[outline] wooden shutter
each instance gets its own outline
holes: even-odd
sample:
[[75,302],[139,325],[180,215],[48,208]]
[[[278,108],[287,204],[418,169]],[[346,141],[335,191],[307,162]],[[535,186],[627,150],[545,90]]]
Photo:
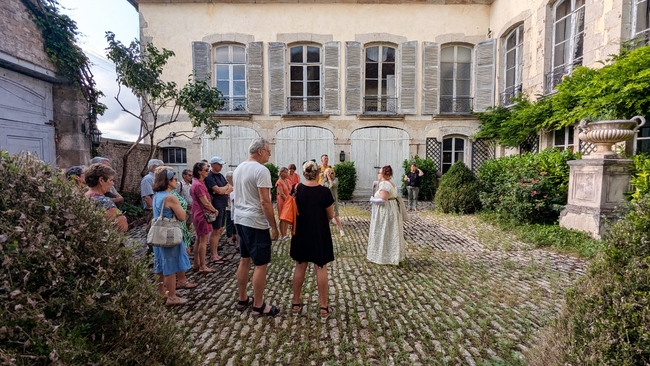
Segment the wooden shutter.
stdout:
[[400,104],[400,113],[405,114],[416,114],[417,105],[416,104],[416,88],[417,82],[416,78],[417,70],[417,61],[416,57],[417,51],[417,41],[411,41],[400,44],[401,73],[400,90],[399,100]]
[[432,42],[423,42],[423,51],[422,62],[423,66],[422,81],[422,114],[439,114],[439,61],[440,47],[438,43]]
[[479,112],[485,111],[486,108],[494,105],[494,91],[496,48],[496,41],[492,39],[477,44],[475,52],[476,56],[475,88],[474,95],[474,111]]
[[198,42],[192,42],[192,72],[194,80],[209,80],[211,75],[211,71],[210,56],[211,47],[209,43],[196,41]]
[[346,42],[346,114],[362,114],[362,72],[363,60],[362,56],[363,52],[363,48],[361,42]]
[[263,61],[263,42],[252,42],[247,45],[247,76],[247,112],[253,114],[261,114],[263,105],[263,73],[262,69]]
[[285,94],[286,90],[286,82],[285,63],[286,47],[285,43],[275,42],[271,42],[269,45],[269,115],[281,115],[286,113],[286,98]]
[[323,87],[323,103],[324,105],[323,112],[327,114],[340,114],[340,98],[339,94],[340,76],[339,68],[340,62],[340,42],[329,42],[324,44],[323,49],[324,58]]

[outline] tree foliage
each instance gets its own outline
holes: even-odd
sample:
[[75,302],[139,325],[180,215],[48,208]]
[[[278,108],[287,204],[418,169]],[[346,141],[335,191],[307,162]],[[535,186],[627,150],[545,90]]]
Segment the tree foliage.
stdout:
[[527,136],[540,130],[555,130],[578,123],[582,119],[594,120],[613,119],[628,119],[636,115],[647,116],[650,109],[650,93],[647,92],[650,87],[650,45],[629,51],[626,47],[606,65],[598,69],[578,67],[558,85],[556,93],[548,96],[539,96],[533,103],[525,94],[514,100],[515,104],[508,108],[501,106],[490,108],[487,112],[477,113],[481,125],[476,137],[483,137],[498,140],[501,145],[514,147],[519,146]]
[[[162,76],[164,68],[170,58],[174,56],[174,52],[166,49],[159,50],[151,42],[143,45],[134,40],[127,46],[115,39],[115,35],[111,32],[106,32],[106,38],[108,42],[107,57],[116,64],[117,81],[120,86],[124,86],[132,91],[134,95],[140,99],[141,110],[135,113],[126,109],[120,100],[120,93],[115,97],[123,111],[133,116],[139,121],[140,129],[138,137],[123,156],[123,169],[122,176],[124,177],[128,168],[128,157],[142,140],[148,139],[151,147],[149,158],[153,157],[157,143],[154,139],[155,131],[179,121],[179,116],[182,110],[186,112],[193,127],[203,127],[207,134],[217,137],[220,133],[218,126],[220,121],[214,118],[214,114],[223,104],[222,93],[215,88],[210,86],[207,80],[195,80],[189,79],[187,84],[180,89],[174,81],[165,81]],[[125,180],[121,179],[120,190],[124,189]],[[176,131],[177,135],[182,133],[192,131]]]
[[435,196],[435,202],[438,209],[445,213],[471,214],[479,210],[481,206],[479,198],[479,184],[475,175],[463,162],[459,160],[444,174],[442,178]]
[[356,169],[354,162],[347,161],[345,162],[341,162],[337,164],[333,167],[335,174],[339,181],[338,196],[339,200],[348,200],[352,198],[354,190],[356,189],[357,174]]

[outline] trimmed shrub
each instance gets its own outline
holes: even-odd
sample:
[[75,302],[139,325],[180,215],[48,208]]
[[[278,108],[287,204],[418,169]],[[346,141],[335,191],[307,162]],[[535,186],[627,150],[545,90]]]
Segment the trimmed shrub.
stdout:
[[403,179],[406,173],[410,172],[410,165],[415,164],[417,168],[421,169],[424,174],[421,178],[419,194],[418,195],[418,200],[432,200],[435,196],[437,176],[436,174],[437,170],[435,163],[432,159],[423,159],[416,155],[409,160],[405,159],[403,163],[404,173],[401,177],[402,184],[401,189],[406,188],[406,183]]
[[591,265],[587,272],[566,294],[566,304],[556,324],[544,332],[541,343],[542,347],[529,359],[540,360],[530,364],[545,365],[554,364],[589,365],[646,365],[650,359],[650,196],[646,196],[633,206],[633,210],[625,218],[614,225],[606,236],[604,252]]
[[484,210],[492,211],[506,218],[526,223],[552,223],[557,221],[560,213],[567,201],[569,174],[570,170],[567,162],[580,156],[567,150],[561,151],[553,148],[549,148],[537,154],[527,153],[520,156],[511,156],[488,160],[479,167],[478,178],[481,183],[480,199]]
[[346,161],[334,165],[335,174],[339,181],[338,196],[339,200],[348,200],[352,198],[353,193],[356,188],[357,175],[355,165],[354,167],[354,162]]
[[476,212],[480,207],[480,201],[478,196],[479,188],[479,184],[473,172],[461,161],[457,161],[443,176],[435,196],[435,202],[438,208],[445,213],[453,213],[468,214]]
[[161,364],[195,365],[198,360],[189,350],[191,346],[189,335],[178,327],[170,310],[165,308],[153,284],[151,272],[146,263],[137,260],[132,250],[125,248],[125,237],[117,231],[94,202],[80,195],[62,173],[28,155],[9,156],[5,151],[0,154],[0,305],[0,364],[103,364],[114,365]]
[[279,178],[279,167],[273,164],[274,163],[267,162],[267,163],[263,165],[270,171],[272,183],[271,193],[271,197],[272,201],[276,201],[276,196],[277,194],[275,186],[276,183]]
[[650,154],[642,153],[633,157],[634,165],[634,169],[631,177],[630,184],[635,189],[625,194],[631,202],[637,202],[644,196],[650,194]]

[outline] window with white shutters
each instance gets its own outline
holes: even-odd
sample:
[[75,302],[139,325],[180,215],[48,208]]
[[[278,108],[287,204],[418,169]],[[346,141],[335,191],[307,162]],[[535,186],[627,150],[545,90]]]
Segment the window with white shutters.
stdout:
[[223,105],[219,111],[236,112],[241,112],[246,111],[246,47],[239,45],[220,45],[215,48],[214,66],[215,84],[218,90],[222,92],[223,98]]
[[520,25],[510,32],[504,39],[504,79],[503,90],[499,98],[501,105],[508,106],[513,104],[512,99],[518,96],[522,91],[522,76],[523,58],[522,58],[524,31],[523,25]]
[[396,82],[396,48],[384,45],[368,46],[364,51],[365,68],[364,77],[364,113],[397,113]]
[[466,114],[470,113],[472,109],[471,86],[472,54],[472,49],[468,47],[460,45],[443,46],[440,55],[440,113],[445,114]]
[[585,16],[585,0],[561,0],[554,4],[553,9],[553,21],[552,36],[551,69],[545,78],[545,93],[551,93],[561,81],[563,76],[570,75],[573,69],[577,66],[582,65]]
[[289,114],[312,113],[321,113],[321,48],[311,45],[298,45],[289,48],[289,75],[290,95],[288,98]]

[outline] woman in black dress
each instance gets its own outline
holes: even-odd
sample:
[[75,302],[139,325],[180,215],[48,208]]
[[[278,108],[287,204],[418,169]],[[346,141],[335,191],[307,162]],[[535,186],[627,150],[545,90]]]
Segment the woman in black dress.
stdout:
[[324,319],[330,316],[335,311],[328,303],[328,278],[326,264],[334,260],[333,246],[329,223],[334,216],[334,199],[329,189],[318,184],[319,167],[312,161],[308,161],[303,166],[303,175],[306,180],[296,186],[296,202],[298,210],[296,221],[296,234],[291,238],[290,256],[296,261],[296,265],[293,278],[293,291],[292,311],[295,315],[300,313],[304,305],[301,301],[301,292],[307,268],[309,262],[314,263],[320,306],[320,315]]

